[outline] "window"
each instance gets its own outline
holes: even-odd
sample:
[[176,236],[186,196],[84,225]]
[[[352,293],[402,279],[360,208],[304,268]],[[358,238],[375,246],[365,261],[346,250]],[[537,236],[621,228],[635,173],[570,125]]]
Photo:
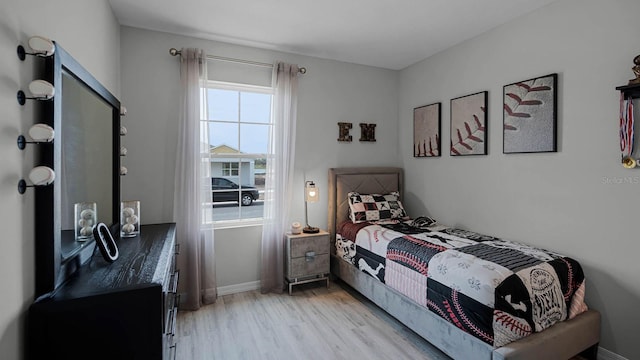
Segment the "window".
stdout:
[[227,163],[222,163],[222,172],[223,176],[238,176],[239,174],[239,163],[235,162],[231,163],[232,162],[225,162]]
[[263,204],[269,137],[273,126],[271,116],[272,88],[239,84],[210,81],[206,87],[207,100],[203,107],[201,124],[203,132],[207,133],[209,153],[203,155],[204,161],[208,161],[211,179],[212,203],[204,205],[205,219],[211,222],[237,223],[246,224],[249,220],[260,221],[263,216]]

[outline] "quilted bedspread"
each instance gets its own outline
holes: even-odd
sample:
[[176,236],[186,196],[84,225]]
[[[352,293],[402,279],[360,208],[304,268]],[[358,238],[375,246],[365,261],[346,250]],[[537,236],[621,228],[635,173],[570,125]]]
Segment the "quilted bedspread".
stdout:
[[[394,224],[358,224],[356,231],[347,223],[340,226],[336,244],[339,256],[375,276],[370,270],[375,266],[378,273],[384,274],[384,282],[470,334],[495,347],[499,347],[535,332],[540,332],[556,323],[573,317],[587,309],[584,303],[584,275],[580,264],[571,258],[549,251],[514,242],[463,230],[441,226],[425,229],[416,229],[409,226],[407,221]],[[366,264],[375,258],[375,264]]]

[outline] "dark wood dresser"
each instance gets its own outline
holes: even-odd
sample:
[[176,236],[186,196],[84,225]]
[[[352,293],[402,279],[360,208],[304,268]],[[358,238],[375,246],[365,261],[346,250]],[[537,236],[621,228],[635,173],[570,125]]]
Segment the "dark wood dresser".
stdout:
[[176,347],[174,337],[178,304],[177,287],[179,274],[176,268],[176,255],[175,224],[158,224],[154,225],[142,225],[139,236],[117,240],[120,256],[111,264],[105,261],[97,249],[90,261],[84,265],[64,284],[53,293],[34,302],[29,308],[26,351],[29,359],[174,359]]

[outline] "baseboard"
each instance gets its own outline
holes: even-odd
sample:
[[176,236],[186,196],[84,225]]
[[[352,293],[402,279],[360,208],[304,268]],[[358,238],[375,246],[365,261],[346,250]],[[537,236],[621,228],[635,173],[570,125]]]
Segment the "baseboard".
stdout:
[[598,357],[597,355],[598,360],[629,360],[629,359],[610,351],[605,349],[599,346],[598,351]]
[[220,296],[232,294],[249,291],[260,289],[261,282],[259,281],[255,281],[238,284],[231,285],[218,287],[217,290],[218,296]]

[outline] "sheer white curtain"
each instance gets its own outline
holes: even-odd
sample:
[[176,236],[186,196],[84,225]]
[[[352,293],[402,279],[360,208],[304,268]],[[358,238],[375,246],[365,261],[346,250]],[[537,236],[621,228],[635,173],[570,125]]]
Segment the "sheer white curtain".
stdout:
[[297,78],[299,71],[298,66],[284,63],[275,63],[273,73],[274,93],[273,108],[274,124],[270,137],[269,148],[270,152],[265,185],[267,191],[265,192],[264,221],[262,236],[262,257],[261,284],[262,292],[273,292],[282,293],[284,285],[284,233],[288,227],[288,217],[292,195],[294,166],[297,101]]
[[179,264],[181,288],[185,295],[181,302],[181,306],[187,309],[197,309],[203,304],[215,302],[216,295],[213,237],[213,227],[204,224],[203,210],[208,203],[211,207],[211,186],[207,126],[201,126],[201,116],[206,115],[206,102],[207,60],[203,49],[181,49],[181,64],[180,68],[181,86],[181,94],[178,141],[175,175],[174,220],[176,224],[176,238],[180,246]]

